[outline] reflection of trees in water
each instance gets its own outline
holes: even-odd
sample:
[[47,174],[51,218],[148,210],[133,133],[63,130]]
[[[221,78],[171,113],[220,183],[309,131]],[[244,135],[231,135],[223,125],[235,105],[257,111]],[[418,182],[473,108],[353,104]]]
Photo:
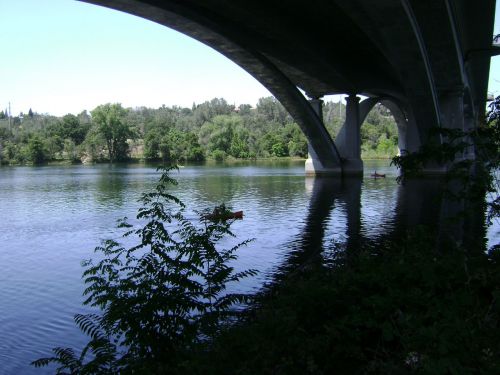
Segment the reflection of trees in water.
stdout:
[[114,207],[121,207],[125,202],[125,194],[127,173],[120,173],[120,169],[112,165],[110,165],[98,170],[98,175],[95,186],[96,186],[96,191],[95,198],[98,203]]
[[216,203],[229,200],[250,197],[257,202],[256,208],[260,207],[273,208],[285,207],[296,204],[296,197],[304,192],[303,177],[299,176],[246,176],[242,177],[236,176],[215,176],[205,176],[197,178],[192,181],[196,195],[207,201]]

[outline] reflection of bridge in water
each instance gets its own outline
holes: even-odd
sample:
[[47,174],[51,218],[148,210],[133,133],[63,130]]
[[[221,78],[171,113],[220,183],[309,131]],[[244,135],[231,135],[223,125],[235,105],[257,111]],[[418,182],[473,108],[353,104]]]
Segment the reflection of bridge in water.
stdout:
[[[329,251],[338,245],[348,253],[355,254],[360,248],[389,242],[398,243],[405,239],[409,231],[421,226],[434,237],[437,243],[450,240],[465,245],[468,249],[484,251],[486,231],[483,211],[474,210],[463,215],[463,204],[448,197],[445,193],[444,180],[436,178],[407,181],[404,185],[399,185],[396,189],[396,203],[388,207],[382,202],[377,202],[369,207],[363,207],[362,202],[377,199],[377,197],[363,198],[362,184],[371,182],[355,178],[326,178],[306,179],[307,188],[311,193],[309,208],[302,232],[291,244],[291,256],[288,263],[283,266],[284,269],[307,266],[310,261],[314,263],[327,261]],[[383,207],[383,214],[372,211]]]

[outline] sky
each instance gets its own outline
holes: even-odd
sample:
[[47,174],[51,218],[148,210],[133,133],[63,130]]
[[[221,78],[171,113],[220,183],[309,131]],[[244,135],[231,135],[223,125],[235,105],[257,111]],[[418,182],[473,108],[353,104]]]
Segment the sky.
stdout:
[[34,112],[61,115],[68,113],[78,113],[85,109],[91,110],[101,103],[118,102],[127,107],[149,106],[153,107],[177,105],[191,107],[193,102],[200,103],[215,97],[222,97],[232,104],[246,103],[254,105],[260,97],[269,96],[269,92],[250,75],[226,58],[207,46],[168,28],[146,20],[113,10],[71,0],[0,0],[0,110],[4,110],[10,100],[12,114],[25,113],[31,108]]
[[[191,106],[220,96],[232,104],[256,104],[259,98],[271,95],[263,86],[241,68],[211,48],[168,28],[140,18],[105,8],[72,0],[0,0],[0,110],[4,110],[11,102],[11,114],[16,115],[29,110],[61,116],[67,113],[79,113],[83,110],[91,110],[98,105],[110,102],[118,102],[127,107]],[[490,73],[489,93],[500,96],[500,57],[494,57]],[[499,17],[495,18],[495,33],[500,33]]]

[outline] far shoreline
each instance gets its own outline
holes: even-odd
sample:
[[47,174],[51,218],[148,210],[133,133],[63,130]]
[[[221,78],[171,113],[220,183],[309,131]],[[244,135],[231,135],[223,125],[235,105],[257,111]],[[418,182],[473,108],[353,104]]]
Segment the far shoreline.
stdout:
[[[207,159],[203,161],[185,161],[175,162],[171,161],[151,160],[140,158],[131,158],[121,161],[111,162],[107,160],[99,161],[94,161],[90,163],[84,163],[80,161],[62,160],[55,160],[44,163],[38,164],[29,163],[15,164],[0,163],[0,167],[26,167],[75,166],[80,165],[84,166],[101,165],[128,165],[137,164],[157,166],[162,165],[192,166],[193,165],[214,165],[235,164],[257,162],[304,162],[308,159],[297,157],[269,157],[247,158],[228,158],[221,161],[213,159]],[[392,160],[393,156],[382,156],[376,157],[362,158],[363,161],[378,160]]]

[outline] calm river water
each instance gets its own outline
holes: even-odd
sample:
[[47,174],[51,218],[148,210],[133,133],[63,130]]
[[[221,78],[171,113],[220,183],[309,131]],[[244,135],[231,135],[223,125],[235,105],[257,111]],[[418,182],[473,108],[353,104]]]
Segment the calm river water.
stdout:
[[[93,257],[93,248],[106,238],[118,238],[121,232],[115,229],[116,219],[124,217],[135,218],[140,194],[154,186],[159,176],[154,167],[140,165],[99,166],[0,167],[0,374],[40,374],[54,372],[49,369],[34,369],[29,364],[32,360],[51,354],[51,348],[58,346],[81,348],[86,340],[73,323],[73,314],[89,311],[81,305],[83,287],[81,261]],[[447,209],[438,199],[440,189],[434,181],[419,182],[401,187],[396,182],[397,171],[386,161],[366,161],[364,180],[315,179],[305,178],[303,162],[267,162],[224,165],[187,166],[174,175],[180,183],[172,190],[192,209],[203,209],[225,202],[236,210],[244,210],[244,220],[235,223],[233,229],[239,240],[255,238],[254,242],[239,251],[238,267],[259,269],[259,275],[233,287],[245,291],[257,291],[286,263],[287,255],[308,248],[362,240],[375,241],[420,223],[440,225],[439,219]],[[498,225],[488,231],[490,242],[500,240]],[[372,179],[369,174],[375,171],[388,174],[386,179]]]

